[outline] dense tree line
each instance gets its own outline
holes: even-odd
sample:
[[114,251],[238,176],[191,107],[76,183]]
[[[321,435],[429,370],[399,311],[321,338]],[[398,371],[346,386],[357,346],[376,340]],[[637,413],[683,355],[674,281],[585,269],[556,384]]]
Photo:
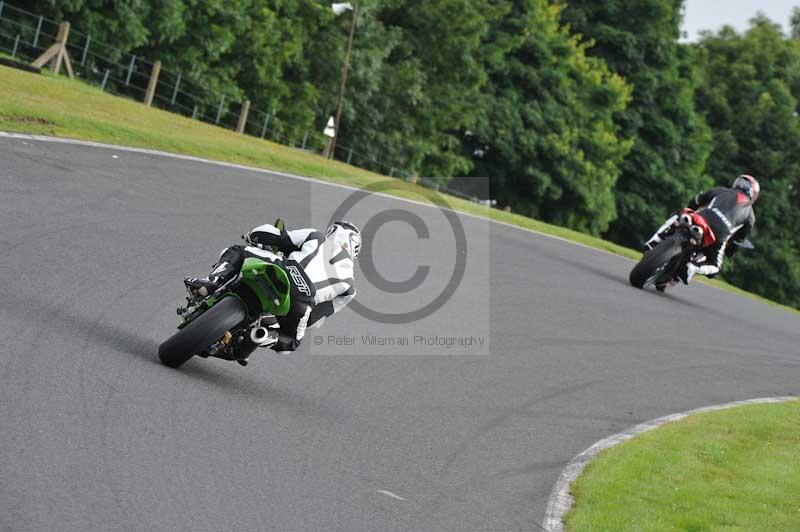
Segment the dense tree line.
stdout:
[[615,189],[618,216],[606,235],[614,241],[636,248],[657,223],[688,198],[710,185],[710,181],[705,175],[705,165],[711,141],[710,130],[694,105],[693,96],[697,83],[690,50],[678,44],[682,0],[618,0],[610,2],[599,2],[592,0],[571,0],[567,5],[564,18],[573,30],[595,43],[589,50],[590,54],[601,58],[634,88],[630,105],[618,114],[621,135],[633,140],[633,148],[620,166],[622,173]]
[[698,64],[702,73],[702,80],[696,94],[697,106],[705,111],[706,119],[713,132],[713,144],[706,170],[718,184],[727,184],[729,176],[743,171],[760,177],[762,192],[756,207],[756,236],[757,252],[735,260],[732,268],[726,272],[726,278],[738,285],[800,308],[800,197],[797,192],[800,181],[800,125],[798,121],[798,103],[800,99],[800,40],[784,37],[777,25],[762,17],[757,17],[747,34],[739,35],[729,28],[714,34],[707,34],[696,48]]
[[[800,126],[797,115],[800,92],[800,10],[795,13],[788,33],[760,15],[743,34],[726,27],[691,44],[680,42],[682,0],[435,0],[359,0],[358,27],[340,134],[342,144],[358,146],[368,155],[444,182],[454,175],[490,176],[492,196],[519,212],[637,247],[670,212],[679,208],[697,191],[718,184],[727,185],[738,173],[753,173],[764,187],[757,209],[756,253],[736,258],[724,275],[735,284],[800,308]],[[308,129],[319,130],[335,107],[350,15],[336,17],[326,1],[308,0],[28,0],[23,7],[72,22],[73,26],[125,51],[142,54],[234,98],[249,97],[257,108],[276,110],[280,126],[290,139]]]

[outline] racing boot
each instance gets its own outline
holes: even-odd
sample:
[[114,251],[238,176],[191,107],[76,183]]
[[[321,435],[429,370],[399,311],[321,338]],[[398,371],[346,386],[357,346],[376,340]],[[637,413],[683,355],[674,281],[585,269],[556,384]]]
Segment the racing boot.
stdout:
[[184,283],[187,290],[195,299],[202,299],[215,292],[219,285],[208,278],[204,278],[184,277]]
[[701,271],[701,267],[697,265],[692,262],[688,262],[683,266],[678,269],[677,274],[678,278],[682,281],[684,285],[688,285],[696,274]]
[[663,239],[671,234],[674,229],[674,227],[678,220],[678,215],[674,214],[669,218],[667,220],[645,244],[644,247],[645,252],[651,250],[659,244]]
[[225,260],[216,265],[207,278],[199,278],[187,277],[183,280],[188,292],[197,299],[202,299],[214,293],[219,287],[230,279],[235,273],[233,266]]

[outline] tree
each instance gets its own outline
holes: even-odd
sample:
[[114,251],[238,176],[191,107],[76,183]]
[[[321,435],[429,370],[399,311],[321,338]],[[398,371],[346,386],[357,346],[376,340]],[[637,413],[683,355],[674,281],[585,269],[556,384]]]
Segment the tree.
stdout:
[[791,37],[794,39],[800,39],[800,7],[795,7],[793,8],[790,20]]
[[[150,68],[140,61],[134,88],[114,82],[126,73],[129,54],[163,62],[162,82],[173,83],[178,72],[182,75],[181,88],[200,100],[178,94],[178,102],[190,111],[198,103],[200,112],[213,115],[223,95],[228,103],[250,98],[254,108],[277,113],[270,120],[271,137],[292,144],[309,131],[319,134],[329,115],[335,110],[349,16],[335,17],[329,3],[316,0],[31,0],[24,7],[54,19],[71,21],[74,31],[92,35],[92,50],[112,62],[121,63],[115,68],[104,60],[99,70],[112,69],[111,89],[137,97]],[[471,102],[486,78],[474,56],[486,29],[479,0],[445,0],[428,5],[408,0],[359,0],[359,27],[340,137],[341,144],[360,150],[360,165],[371,165],[370,159],[387,160],[406,170],[445,176],[469,169],[469,161],[460,154],[456,132],[474,119]],[[376,170],[388,172],[389,168],[372,164]]]
[[800,308],[800,223],[798,190],[800,171],[800,124],[797,117],[798,103],[800,99],[800,40],[785,38],[778,26],[761,15],[751,21],[751,28],[742,36],[730,28],[723,28],[718,34],[706,33],[697,45],[697,56],[704,74],[697,98],[699,107],[705,111],[714,136],[714,144],[707,169],[720,185],[729,186],[733,177],[742,173],[751,173],[761,181],[762,191],[756,207],[755,252],[735,259],[731,268],[725,271],[725,277],[735,284],[769,298]]
[[710,148],[710,132],[701,115],[696,112],[693,98],[697,75],[693,65],[692,51],[679,43],[681,0],[619,0],[604,2],[589,0],[570,0],[565,7],[564,16],[572,31],[586,39],[589,44],[588,53],[605,61],[612,71],[623,77],[633,88],[632,100],[627,108],[615,115],[623,136],[634,140],[632,150],[621,165],[622,173],[615,192],[618,217],[607,233],[608,237],[619,243],[637,248],[670,213],[683,205],[689,198],[711,183],[703,171]]
[[[143,0],[29,0],[22,5],[26,10],[41,14],[58,21],[64,20],[69,21],[74,29],[90,35],[96,43],[105,43],[112,48],[103,48],[103,54],[114,60],[119,59],[119,52],[125,52],[153,41],[169,40],[169,34],[174,34],[176,25],[180,25],[180,20],[183,13],[183,2],[179,0],[166,0],[162,4]],[[158,12],[157,23],[151,26],[147,24],[153,11]]]
[[475,164],[473,175],[492,177],[492,193],[500,203],[509,205],[517,212],[594,234],[604,231],[615,217],[614,187],[619,174],[619,165],[631,145],[618,135],[612,116],[623,109],[631,91],[621,78],[610,73],[601,60],[586,57],[585,48],[559,24],[559,7],[550,5],[544,0],[514,0],[498,3],[503,15],[495,20],[482,53],[491,82],[484,87],[477,124],[465,135],[464,143]]
[[[446,181],[450,176],[468,171],[471,165],[461,150],[459,132],[475,123],[481,88],[488,82],[485,70],[478,59],[482,41],[489,29],[487,18],[493,12],[478,0],[442,0],[427,3],[410,0],[373,0],[359,4],[359,23],[353,57],[352,76],[348,86],[340,139],[342,146],[352,146],[366,157],[390,161],[406,170]],[[387,173],[389,167],[377,168]]]

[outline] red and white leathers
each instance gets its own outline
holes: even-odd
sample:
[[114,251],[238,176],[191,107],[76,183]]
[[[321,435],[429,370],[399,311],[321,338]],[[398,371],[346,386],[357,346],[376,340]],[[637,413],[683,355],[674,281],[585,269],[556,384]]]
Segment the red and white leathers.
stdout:
[[[752,206],[754,201],[741,190],[717,187],[697,195],[689,202],[688,208],[695,210],[705,219],[716,237],[715,243],[704,250],[705,262],[688,264],[686,280],[687,284],[695,274],[710,276],[715,275],[721,270],[725,255],[729,257],[735,253],[737,246],[729,246],[730,240],[741,242],[748,236],[755,223],[755,218]],[[678,218],[676,214],[668,220],[647,243],[648,248],[654,247],[668,232]]]

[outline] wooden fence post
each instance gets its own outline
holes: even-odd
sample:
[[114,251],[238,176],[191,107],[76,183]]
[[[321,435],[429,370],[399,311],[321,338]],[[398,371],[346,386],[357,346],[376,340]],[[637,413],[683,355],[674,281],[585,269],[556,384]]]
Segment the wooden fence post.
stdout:
[[49,63],[51,72],[58,74],[60,70],[63,61],[70,79],[74,77],[70,57],[66,45],[70,29],[70,22],[62,22],[59,25],[55,43],[33,62],[32,67],[41,68]]
[[161,61],[156,61],[153,65],[146,93],[144,102],[146,106],[151,107],[157,85],[161,67]]
[[239,133],[244,133],[245,127],[246,126],[250,108],[251,103],[249,99],[244,101],[241,109],[237,125],[236,132]]

